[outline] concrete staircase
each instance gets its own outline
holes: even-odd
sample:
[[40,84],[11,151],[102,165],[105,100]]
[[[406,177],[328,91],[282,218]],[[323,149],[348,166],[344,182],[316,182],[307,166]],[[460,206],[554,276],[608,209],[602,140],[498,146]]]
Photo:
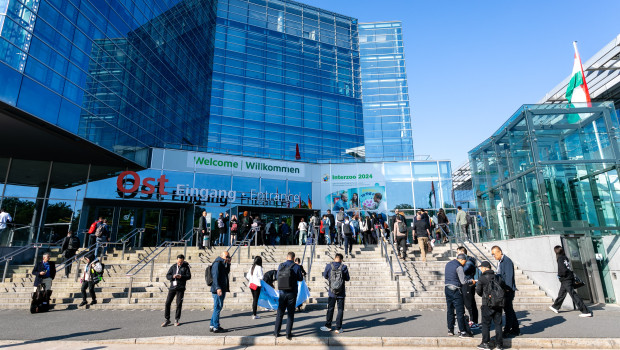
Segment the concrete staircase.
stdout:
[[[405,274],[396,281],[391,277],[390,269],[378,246],[363,247],[356,244],[351,257],[346,261],[351,275],[351,281],[347,283],[347,299],[345,305],[346,309],[371,310],[416,309],[445,309],[443,275],[445,263],[451,259],[448,247],[438,246],[427,257],[427,263],[420,262],[418,247],[410,248],[408,261],[401,263]],[[125,276],[127,271],[155,248],[145,248],[126,252],[123,260],[119,251],[110,250],[104,261],[106,265],[104,281],[96,285],[98,304],[86,308],[99,309],[163,309],[169,283],[164,276],[177,255],[183,252],[183,247],[170,249],[171,260],[169,264],[167,250],[159,255],[153,266],[153,279],[150,278],[151,266],[147,266],[133,279],[131,300],[128,300],[129,278]],[[282,246],[278,247],[251,247],[249,257],[247,247],[241,247],[231,262],[230,291],[225,302],[226,309],[247,310],[251,309],[251,295],[245,275],[251,267],[254,255],[262,255],[264,272],[275,268],[286,258],[287,252],[292,251],[302,258],[304,246]],[[186,257],[192,269],[192,279],[188,282],[183,305],[184,309],[211,309],[213,301],[204,279],[204,270],[226,248],[222,247],[204,251],[188,246]],[[9,269],[7,280],[0,284],[0,309],[29,309],[32,290],[33,277],[29,274],[33,266],[14,266]],[[311,296],[306,308],[325,308],[327,301],[327,282],[321,275],[325,267],[338,252],[343,253],[343,249],[333,246],[317,246],[316,253],[307,283]],[[75,309],[81,301],[80,283],[74,280],[75,266],[71,278],[63,279],[64,271],[59,271],[53,283],[52,303],[55,309]],[[520,271],[516,270],[518,290],[515,302],[516,310],[546,308],[552,301]],[[390,246],[388,247],[394,263],[395,273],[401,273]],[[61,262],[58,251],[52,251],[52,260]],[[309,248],[303,263],[308,271]]]

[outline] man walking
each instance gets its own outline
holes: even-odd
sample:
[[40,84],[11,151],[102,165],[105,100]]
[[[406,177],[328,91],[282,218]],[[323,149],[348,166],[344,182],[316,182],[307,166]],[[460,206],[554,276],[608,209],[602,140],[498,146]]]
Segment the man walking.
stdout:
[[463,268],[467,260],[467,256],[463,254],[459,254],[455,260],[453,260],[446,264],[445,271],[445,293],[447,305],[447,318],[448,334],[454,336],[455,313],[460,332],[459,337],[464,338],[473,336],[467,328],[465,321],[463,296],[461,292],[462,285],[476,282],[466,279]]
[[[199,219],[199,225],[198,227],[200,234],[199,240],[200,244],[200,248],[204,250],[210,246],[210,241],[208,235],[208,234],[207,212],[203,211],[202,215]],[[208,243],[205,245],[204,241]]]
[[467,214],[462,208],[463,207],[459,206],[456,208],[458,209],[456,217],[456,223],[460,229],[460,234],[463,239],[467,239],[468,235],[467,234],[467,227],[468,223]]
[[329,234],[331,242],[331,244],[336,244],[334,238],[335,238],[336,230],[336,222],[335,218],[330,209],[328,209],[327,212],[327,217],[329,220]]
[[492,254],[499,263],[497,274],[501,276],[505,285],[504,310],[506,317],[506,324],[503,333],[507,336],[516,336],[520,335],[520,331],[517,317],[513,305],[516,290],[517,290],[515,282],[514,265],[510,258],[503,254],[502,249],[498,246],[492,246]]
[[[482,317],[482,343],[478,345],[478,349],[483,350],[490,350],[490,329],[491,321],[493,321],[495,326],[496,340],[495,350],[503,350],[502,317],[502,310],[501,306],[493,305],[493,287],[501,288],[495,274],[491,268],[491,264],[487,261],[483,261],[480,265],[480,270],[482,273],[475,288],[476,293],[483,298],[481,307]],[[497,282],[497,285],[492,285]]]
[[213,263],[211,272],[213,282],[211,286],[211,291],[214,302],[213,312],[210,324],[210,331],[214,333],[224,333],[228,331],[220,326],[220,315],[226,294],[229,290],[230,256],[229,251],[224,251]]
[[287,260],[279,265],[277,272],[278,290],[280,291],[279,302],[275,324],[275,329],[274,334],[276,338],[279,336],[285,310],[286,310],[288,319],[286,329],[286,338],[291,341],[292,337],[292,331],[294,320],[295,307],[298,291],[298,286],[297,282],[303,280],[303,276],[299,265],[294,263],[295,255],[294,251],[287,254]]
[[[405,260],[407,257],[407,236],[408,230],[403,216],[399,214],[398,210],[395,210],[394,223],[393,227],[392,227],[394,234],[393,236],[395,240],[396,246],[398,252],[398,256]],[[400,252],[402,248],[402,253]]]
[[96,240],[95,255],[96,258],[102,258],[103,255],[105,255],[105,243],[109,241],[110,232],[109,231],[109,227],[107,223],[107,219],[104,218],[97,226],[95,233]]
[[332,324],[334,309],[337,303],[338,314],[337,312],[336,325],[335,333],[339,334],[343,332],[342,327],[343,316],[346,293],[345,282],[351,280],[347,266],[343,262],[343,254],[337,253],[334,258],[334,262],[327,264],[322,276],[329,281],[328,301],[328,309],[326,317],[326,324],[319,329],[326,332],[332,331]]
[[87,299],[87,288],[91,301],[91,305],[97,304],[95,289],[94,288],[97,281],[95,280],[96,278],[94,268],[94,264],[98,261],[93,254],[87,254],[81,259],[85,264],[83,274],[81,280],[81,289],[82,301],[79,305],[80,307],[88,304]]
[[227,212],[226,215],[220,213],[217,221],[218,231],[217,229],[218,235],[217,237],[213,237],[215,243],[214,244],[220,246],[218,245],[222,245],[225,240],[226,237],[229,218],[229,214]]
[[336,223],[337,237],[337,241],[339,246],[342,246],[343,236],[343,227],[345,223],[345,219],[346,215],[345,216],[344,208],[341,207],[338,212],[336,216]]
[[71,260],[75,256],[77,251],[80,247],[80,241],[78,237],[73,235],[73,231],[69,230],[66,237],[64,239],[62,245],[61,252],[65,258],[65,271],[64,278],[69,278],[71,271],[72,267]]
[[191,273],[189,264],[185,260],[185,256],[181,254],[177,256],[177,263],[170,267],[165,278],[170,282],[169,290],[165,304],[165,322],[161,325],[164,327],[170,325],[170,312],[172,301],[176,296],[175,326],[179,326],[180,322],[182,307],[186,285],[186,281],[191,279]]
[[428,222],[422,217],[422,213],[418,212],[414,225],[415,233],[414,231],[415,238],[417,238],[422,260],[424,262],[426,262],[426,250],[429,243],[430,233],[430,228]]
[[[4,235],[7,231],[7,223],[11,222],[13,220],[9,213],[4,210],[4,208],[0,208],[0,246],[4,245],[8,246],[11,242],[8,242],[8,235]],[[6,243],[3,241],[7,240]]]
[[[469,325],[471,329],[479,329],[478,321],[479,317],[475,298],[476,288],[473,284],[464,284],[462,287],[462,292],[464,300],[464,305],[468,312],[470,318]],[[472,257],[467,256],[467,261],[463,268],[466,279],[470,279],[473,280],[477,271],[476,266],[476,260]],[[457,253],[467,255],[467,249],[462,246],[457,248]]]

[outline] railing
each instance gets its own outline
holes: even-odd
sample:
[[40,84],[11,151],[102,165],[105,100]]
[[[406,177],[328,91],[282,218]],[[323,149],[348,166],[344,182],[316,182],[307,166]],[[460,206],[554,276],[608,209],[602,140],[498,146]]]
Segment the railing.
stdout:
[[[234,256],[239,250],[242,245],[247,245],[248,249],[248,258],[252,257],[251,256],[251,248],[252,242],[253,240],[256,247],[257,243],[257,236],[259,228],[254,226],[246,235],[243,240],[235,242],[235,246],[234,252],[230,253],[230,249],[233,245],[230,245],[228,250],[230,254],[231,262]],[[241,253],[237,254],[237,263],[240,263]]]
[[389,266],[391,279],[396,282],[397,290],[396,297],[397,295],[397,304],[400,308],[401,301],[400,284],[400,276],[405,276],[406,274],[401,263],[396,249],[392,240],[389,241],[389,244],[392,248],[392,252],[398,264],[398,268],[400,269],[400,272],[395,272],[392,256],[389,255],[388,246],[388,241],[384,234],[384,229],[374,228],[379,231],[378,238],[382,257],[385,257],[387,265]]
[[131,303],[133,284],[134,277],[143,270],[149,263],[151,267],[150,272],[150,281],[153,282],[154,267],[156,258],[160,256],[168,248],[168,264],[171,264],[171,253],[172,247],[182,244],[184,245],[184,255],[186,255],[188,238],[194,233],[194,228],[186,233],[186,235],[179,241],[164,241],[132,267],[126,272],[126,277],[129,277],[128,298],[128,303]]
[[[308,257],[308,263],[307,267],[308,267],[306,278],[306,281],[308,284],[311,273],[314,258],[316,255],[316,248],[318,240],[319,234],[320,234],[318,229],[315,229],[312,237],[312,241],[310,251],[310,257]],[[304,260],[308,243],[309,240],[307,238],[306,242],[306,246],[304,249],[304,253],[301,260],[302,265]]]
[[[443,225],[438,225],[438,226],[442,232],[442,234],[448,237],[450,246],[450,252],[453,253],[456,251],[453,248],[453,243],[460,243],[463,247],[467,248],[468,254],[474,257],[478,262],[487,261],[493,266],[493,268],[497,269],[497,265],[490,259],[479,249],[477,245],[472,242],[467,236],[467,235],[461,232],[452,234],[445,231]],[[472,247],[481,255],[483,259],[474,253]],[[466,240],[463,239],[465,236]],[[469,248],[468,244],[471,246]]]
[[24,254],[32,249],[35,249],[35,252],[33,261],[33,265],[36,263],[38,256],[39,249],[45,247],[49,249],[61,247],[62,242],[64,238],[60,240],[53,243],[32,243],[28,245],[23,246],[15,251],[8,254],[4,256],[0,257],[0,263],[4,262],[5,264],[3,273],[2,278],[2,282],[5,281],[10,262],[20,255]]
[[[16,224],[12,224],[13,226],[9,231],[8,243],[7,245],[11,248],[14,244],[15,232],[23,230],[27,230],[33,234],[41,228],[43,229],[41,237],[36,238],[43,238],[47,235],[47,243],[49,244],[52,242],[54,234],[54,228],[61,226],[67,226],[67,231],[71,224],[72,223],[48,223],[50,224],[45,224],[41,227],[32,225],[22,225],[21,227],[15,228]],[[19,242],[26,242],[25,246],[26,245],[32,244],[30,235],[28,233],[28,238],[24,240],[19,240]],[[46,227],[50,229],[50,232],[45,232]],[[39,239],[35,243],[44,243]]]

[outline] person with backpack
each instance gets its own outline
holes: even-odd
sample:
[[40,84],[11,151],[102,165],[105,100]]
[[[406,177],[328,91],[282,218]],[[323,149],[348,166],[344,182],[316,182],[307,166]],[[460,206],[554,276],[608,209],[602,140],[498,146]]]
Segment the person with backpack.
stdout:
[[473,336],[465,321],[463,296],[461,290],[462,285],[470,283],[475,283],[475,281],[466,278],[464,272],[463,267],[467,261],[467,256],[463,254],[459,254],[456,259],[446,263],[444,276],[445,278],[445,285],[444,290],[446,298],[447,308],[447,318],[448,334],[451,336],[455,335],[454,331],[455,317],[455,311],[456,313],[456,318],[459,328],[459,337],[464,338],[471,337]]
[[95,257],[100,258],[105,254],[105,250],[104,243],[108,242],[110,234],[109,227],[107,223],[107,219],[104,218],[103,221],[98,224],[94,234],[96,239]]
[[236,215],[233,215],[230,220],[230,244],[231,246],[235,244],[237,239],[239,227],[239,223],[237,219]]
[[[214,302],[213,310],[210,325],[210,332],[217,333],[224,333],[228,331],[220,326],[220,315],[226,295],[229,291],[229,284],[230,264],[231,258],[228,251],[223,251],[220,256],[216,259],[212,265],[207,268],[207,274],[208,276],[210,271],[211,281],[211,291]],[[209,284],[209,280],[207,276],[207,284]]]
[[345,283],[350,280],[349,270],[343,262],[343,254],[337,253],[334,258],[334,262],[327,264],[323,273],[323,277],[329,282],[328,299],[328,307],[325,325],[320,328],[321,331],[329,332],[332,331],[332,323],[335,305],[337,304],[338,313],[337,314],[335,328],[335,333],[339,334],[343,332],[342,327],[344,308],[346,293]]
[[557,298],[555,300],[553,305],[549,307],[553,312],[557,314],[562,306],[567,293],[570,295],[575,305],[581,312],[580,317],[592,317],[592,313],[579,296],[574,287],[575,281],[575,275],[571,268],[569,259],[565,256],[564,249],[560,246],[555,246],[554,249],[556,256],[558,267],[558,271],[557,275],[561,285]]
[[324,242],[321,244],[324,244],[329,245],[331,241],[330,238],[330,220],[328,216],[327,215],[323,215],[321,222],[320,232],[322,238],[318,241],[320,242]]
[[328,231],[330,243],[327,244],[336,244],[334,238],[334,237],[336,233],[336,221],[335,217],[330,209],[328,209],[326,214],[328,219],[329,219],[329,229]]
[[253,220],[248,211],[243,211],[243,215],[240,219],[241,231],[240,229],[241,239],[244,239],[246,235],[247,235],[251,228],[253,223]]
[[286,329],[286,338],[291,341],[292,337],[292,330],[294,321],[295,307],[297,299],[298,289],[298,281],[302,281],[303,278],[300,266],[294,263],[295,255],[294,251],[287,254],[287,260],[279,265],[277,272],[277,278],[279,294],[279,302],[275,324],[274,337],[279,337],[283,320],[284,312],[286,309],[288,319]]
[[336,232],[337,230],[336,240],[333,241],[338,243],[339,246],[342,246],[343,234],[343,227],[345,223],[345,218],[347,217],[346,215],[343,207],[341,207],[336,215]]
[[[479,329],[478,319],[479,320],[478,310],[475,299],[476,287],[471,284],[465,284],[461,287],[463,296],[465,308],[467,309],[470,319],[469,324],[470,329]],[[476,259],[472,257],[468,256],[465,264],[463,267],[464,273],[466,278],[473,280],[477,271],[476,264]],[[457,254],[462,254],[467,255],[467,250],[464,246],[457,247]]]
[[290,227],[286,222],[285,220],[282,220],[280,226],[279,234],[281,238],[280,243],[280,245],[288,245],[290,242],[291,231]]
[[417,240],[420,250],[422,261],[425,262],[427,261],[426,257],[427,247],[429,244],[430,232],[430,228],[427,220],[424,219],[421,212],[417,213],[416,220],[414,223],[414,240]]
[[450,222],[443,208],[440,208],[437,215],[437,222],[440,229],[439,230],[441,237],[441,243],[445,244],[449,242],[447,235],[449,236],[450,232],[449,226]]
[[517,317],[513,306],[513,302],[515,297],[516,287],[514,269],[514,264],[510,258],[503,254],[502,249],[498,246],[492,246],[491,253],[495,259],[500,262],[496,273],[501,276],[504,286],[505,293],[504,310],[506,321],[503,333],[506,336],[520,336],[520,331]]
[[482,343],[478,345],[478,349],[483,350],[491,350],[490,341],[490,331],[491,321],[493,321],[495,328],[495,350],[503,350],[502,312],[504,301],[504,291],[502,285],[501,277],[496,275],[492,269],[491,264],[487,261],[483,261],[479,267],[482,274],[476,284],[475,291],[482,299],[481,311],[482,315]]
[[96,241],[95,232],[98,226],[103,223],[103,217],[99,217],[98,220],[94,221],[89,228],[88,233],[88,237],[86,240],[86,246],[88,247],[96,243]]
[[165,327],[171,324],[170,319],[170,312],[172,302],[176,296],[175,326],[180,326],[180,321],[182,309],[182,305],[186,288],[186,282],[191,279],[191,272],[189,264],[185,260],[185,256],[181,254],[177,256],[177,263],[172,265],[169,269],[166,275],[166,278],[170,283],[169,289],[165,304],[165,320],[161,327]]
[[[100,273],[102,276],[103,267],[97,258],[92,254],[87,254],[81,259],[85,264],[84,270],[82,276],[80,280],[81,284],[81,289],[82,301],[79,305],[80,307],[88,304],[86,291],[88,290],[89,295],[91,299],[90,305],[94,305],[97,304],[96,296],[95,291],[95,286],[99,281]],[[95,271],[95,264],[98,263],[97,268],[98,272]]]
[[[408,231],[405,220],[403,216],[399,214],[398,209],[395,210],[396,213],[394,217],[394,225],[393,229],[396,246],[398,254],[403,260],[407,258],[407,241]],[[400,252],[402,248],[402,253]]]
[[262,280],[264,276],[262,266],[262,256],[256,256],[251,267],[246,276],[248,280],[250,290],[253,298],[252,307],[252,319],[260,319],[260,316],[257,315],[257,308],[262,286]]
[[227,227],[229,219],[229,215],[230,214],[226,213],[225,217],[223,213],[219,213],[219,216],[217,222],[216,220],[217,230],[217,237],[214,236],[214,244],[219,246],[220,245],[224,244],[224,242],[227,232]]
[[342,225],[342,234],[344,238],[344,249],[346,257],[347,259],[349,256],[352,252],[352,247],[354,240],[354,238],[355,234],[354,229],[348,217],[346,217],[344,222]]
[[317,232],[319,231],[320,221],[318,214],[318,212],[314,212],[309,221],[309,234],[313,239],[317,239]]
[[70,272],[71,274],[72,266],[71,261],[76,254],[77,251],[80,247],[80,241],[78,237],[73,234],[73,231],[69,230],[66,237],[64,239],[61,248],[61,253],[65,258],[64,265],[65,263],[65,271],[64,278],[69,278]]

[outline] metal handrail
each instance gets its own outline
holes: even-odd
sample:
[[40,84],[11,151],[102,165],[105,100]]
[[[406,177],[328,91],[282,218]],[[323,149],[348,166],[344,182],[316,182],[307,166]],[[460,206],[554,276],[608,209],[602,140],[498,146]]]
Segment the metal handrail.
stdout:
[[[34,228],[35,229],[40,228],[40,226],[34,225],[12,224],[13,226],[9,232],[8,242],[8,246],[11,247],[13,246],[13,240],[15,236],[15,231]],[[43,224],[43,228],[47,227],[62,226],[69,226],[70,229],[71,222],[67,223],[53,223]],[[27,244],[38,243],[44,243],[42,242],[31,242]],[[23,227],[14,228],[18,225],[20,225]],[[48,242],[46,243],[50,243],[52,242]],[[51,239],[51,234],[50,237]]]
[[490,259],[472,242],[468,239],[466,241],[461,238],[460,235],[454,234],[448,234],[441,225],[438,225],[444,235],[449,238],[451,244],[453,239],[458,242],[462,245],[467,248],[468,243],[476,249],[482,256],[484,260],[480,259],[475,253],[473,253],[472,249],[468,249],[468,253],[474,257],[478,262],[487,261],[493,266],[493,268],[497,269],[497,265]]
[[[311,249],[311,255],[309,259],[307,275],[307,282],[311,275],[311,271],[313,263],[314,258],[316,254],[316,247],[317,245],[319,232],[317,231],[315,235],[316,237],[313,238],[313,243]],[[304,249],[304,255],[305,253],[305,247]],[[302,262],[303,264],[303,260],[302,258]]]
[[27,252],[32,249],[35,249],[35,252],[33,261],[33,265],[36,264],[39,249],[45,246],[49,249],[53,247],[57,248],[64,238],[54,243],[32,243],[28,245],[22,247],[13,252],[1,257],[0,258],[0,263],[4,262],[5,264],[4,268],[1,282],[4,282],[8,269],[10,262],[16,257]]
[[[246,235],[243,240],[235,242],[235,246],[236,246],[234,250],[230,255],[231,259],[232,259],[239,249],[244,243],[247,243],[249,247],[250,246],[252,241],[256,235],[258,228],[251,228]],[[229,246],[229,250],[231,246]],[[252,234],[252,236],[249,235]]]

